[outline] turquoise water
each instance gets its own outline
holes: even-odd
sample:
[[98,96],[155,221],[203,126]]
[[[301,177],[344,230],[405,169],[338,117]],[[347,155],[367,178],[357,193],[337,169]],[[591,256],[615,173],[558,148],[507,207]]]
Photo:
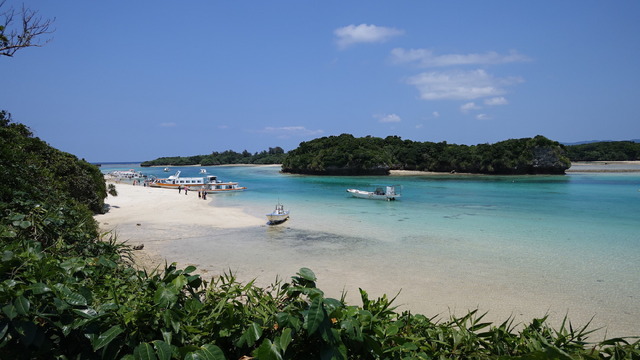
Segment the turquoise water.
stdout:
[[[508,316],[523,302],[540,312],[554,310],[561,318],[569,308],[587,320],[601,312],[604,324],[640,334],[640,222],[640,173],[572,173],[562,176],[505,176],[439,175],[374,177],[327,177],[281,174],[278,167],[243,167],[221,166],[205,168],[222,180],[237,181],[248,188],[246,192],[212,195],[211,206],[240,207],[250,214],[264,219],[278,201],[291,211],[291,219],[281,225],[238,230],[226,228],[211,232],[209,237],[168,245],[167,251],[187,257],[199,265],[222,271],[232,268],[284,275],[294,274],[299,266],[310,266],[318,273],[343,279],[345,288],[356,282],[366,288],[382,286],[391,294],[402,288],[407,303],[422,310],[442,312],[448,305],[459,308],[482,307],[493,310],[501,307]],[[396,184],[402,186],[402,200],[388,202],[352,198],[345,190],[349,188],[368,188],[373,184]],[[159,168],[134,168],[162,178],[180,169],[183,176],[198,176],[199,167],[172,167],[169,174]],[[127,167],[103,166],[103,172]],[[243,255],[229,255],[235,249]]]

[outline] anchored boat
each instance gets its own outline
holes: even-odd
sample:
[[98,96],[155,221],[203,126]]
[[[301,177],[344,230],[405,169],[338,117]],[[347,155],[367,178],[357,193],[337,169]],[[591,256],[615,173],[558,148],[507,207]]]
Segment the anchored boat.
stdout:
[[401,195],[397,189],[400,186],[394,185],[385,185],[381,186],[377,186],[373,191],[368,191],[356,189],[347,189],[346,191],[350,193],[353,196],[359,198],[381,200],[386,200],[391,201],[401,197]]
[[209,175],[202,177],[180,177],[181,172],[177,170],[176,174],[162,179],[156,179],[148,185],[152,187],[169,188],[177,188],[179,187],[184,188],[186,187],[193,190],[199,189],[207,192],[208,193],[218,192],[241,191],[245,190],[247,187],[241,187],[235,182],[223,182],[218,180],[217,176]]

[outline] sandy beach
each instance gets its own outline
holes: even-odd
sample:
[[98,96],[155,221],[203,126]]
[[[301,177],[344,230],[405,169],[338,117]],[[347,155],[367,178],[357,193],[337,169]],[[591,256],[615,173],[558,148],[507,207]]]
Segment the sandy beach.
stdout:
[[[191,191],[186,195],[175,190],[134,186],[123,183],[116,185],[119,196],[109,196],[105,202],[111,207],[107,213],[95,217],[104,231],[114,231],[118,240],[133,245],[144,245],[143,250],[134,251],[136,264],[150,270],[175,262],[181,267],[195,265],[203,278],[208,279],[230,270],[244,283],[256,279],[259,286],[269,285],[278,277],[286,281],[301,267],[310,267],[319,277],[318,285],[328,296],[339,298],[345,290],[347,303],[360,305],[358,287],[366,290],[372,298],[386,294],[391,298],[401,291],[396,304],[401,305],[400,311],[407,310],[444,320],[451,314],[464,315],[469,310],[489,311],[484,320],[501,322],[512,316],[517,324],[548,315],[551,325],[558,326],[566,314],[575,328],[585,325],[596,315],[591,327],[606,327],[606,337],[638,335],[637,313],[634,309],[635,300],[608,305],[599,297],[578,296],[565,293],[564,285],[548,280],[539,284],[537,279],[524,280],[523,284],[513,284],[510,265],[503,263],[497,273],[505,275],[495,279],[496,270],[461,266],[452,259],[426,259],[419,254],[408,254],[402,259],[384,260],[409,262],[436,261],[441,266],[431,268],[430,273],[417,276],[406,273],[403,267],[380,266],[379,254],[373,252],[365,258],[349,259],[340,254],[340,244],[325,243],[305,244],[303,249],[291,247],[279,242],[279,232],[286,228],[267,226],[265,217],[247,213],[241,208],[223,208],[216,205],[216,195],[206,200],[199,199],[196,192]],[[273,241],[248,240],[243,235],[257,232],[273,234]],[[540,286],[537,297],[523,297],[520,292],[533,286]],[[288,229],[305,226],[294,222],[286,225]]]

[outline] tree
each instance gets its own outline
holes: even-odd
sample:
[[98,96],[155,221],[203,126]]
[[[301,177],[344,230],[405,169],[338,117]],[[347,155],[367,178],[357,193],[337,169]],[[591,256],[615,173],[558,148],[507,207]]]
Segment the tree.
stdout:
[[[30,47],[40,47],[49,42],[51,39],[40,41],[43,35],[54,33],[54,31],[51,27],[55,19],[44,19],[38,15],[37,11],[25,8],[23,4],[22,10],[18,11],[11,6],[5,11],[0,13],[0,55],[11,57],[20,49]],[[4,6],[6,0],[0,1],[0,12]]]

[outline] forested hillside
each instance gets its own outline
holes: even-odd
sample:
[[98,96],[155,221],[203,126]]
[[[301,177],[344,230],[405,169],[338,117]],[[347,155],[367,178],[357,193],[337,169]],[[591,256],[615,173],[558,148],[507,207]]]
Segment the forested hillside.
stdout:
[[286,172],[309,174],[354,175],[388,174],[389,170],[415,170],[441,172],[456,172],[494,174],[562,174],[571,165],[563,146],[542,136],[537,136],[533,138],[513,139],[491,144],[482,144],[473,146],[426,142],[416,142],[395,136],[390,136],[383,139],[375,137],[356,138],[349,134],[325,137],[301,143],[299,147],[289,152],[283,163],[282,170]]
[[629,141],[613,141],[609,142],[597,142],[575,145],[566,146],[568,156],[573,161],[629,161],[640,160],[640,143]]
[[208,155],[199,155],[184,157],[163,157],[153,160],[141,163],[142,167],[153,166],[177,166],[200,165],[204,166],[234,164],[281,164],[285,156],[284,150],[279,147],[275,147],[268,150],[252,154],[245,150],[241,153],[230,150],[222,152],[213,152]]

